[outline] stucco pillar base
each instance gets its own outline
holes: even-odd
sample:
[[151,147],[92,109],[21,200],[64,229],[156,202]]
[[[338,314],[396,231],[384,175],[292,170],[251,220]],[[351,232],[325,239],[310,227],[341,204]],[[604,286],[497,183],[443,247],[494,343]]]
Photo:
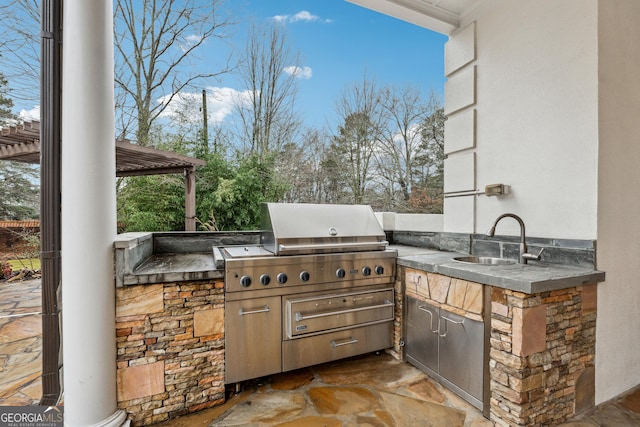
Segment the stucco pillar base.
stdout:
[[[92,427],[129,427],[131,421],[126,418],[126,412],[122,410],[116,410],[112,415],[105,419],[99,422],[92,425]],[[65,427],[69,425],[65,423]]]

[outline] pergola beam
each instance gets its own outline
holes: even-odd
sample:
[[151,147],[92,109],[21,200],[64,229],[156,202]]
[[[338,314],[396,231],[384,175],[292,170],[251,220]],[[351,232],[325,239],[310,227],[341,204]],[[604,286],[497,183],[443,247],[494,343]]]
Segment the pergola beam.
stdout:
[[146,176],[151,175],[174,174],[180,174],[185,172],[185,170],[192,167],[178,166],[180,167],[164,168],[159,168],[139,169],[127,171],[123,170],[117,171],[116,175],[119,177]]
[[[161,150],[151,147],[144,147],[122,140],[117,140],[115,146],[116,177],[125,177],[170,174],[183,174],[185,178],[185,231],[195,231],[195,208],[196,204],[195,183],[195,167],[207,165],[204,160],[185,156],[174,152]],[[40,121],[33,121],[0,129],[0,160],[8,160],[31,164],[39,164],[41,151],[40,134]]]
[[39,159],[40,151],[40,143],[37,139],[37,141],[26,142],[9,145],[0,145],[0,160],[12,160],[30,163],[34,156]]

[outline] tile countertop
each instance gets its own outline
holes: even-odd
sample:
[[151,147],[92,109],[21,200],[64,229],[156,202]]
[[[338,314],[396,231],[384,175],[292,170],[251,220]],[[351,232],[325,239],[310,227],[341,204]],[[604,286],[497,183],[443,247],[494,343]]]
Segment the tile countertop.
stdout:
[[426,253],[404,253],[401,247],[398,251],[398,265],[404,266],[483,284],[526,293],[533,294],[605,281],[605,272],[583,268],[544,263],[532,262],[528,264],[487,265],[464,263],[453,260],[454,257],[468,255],[452,252],[430,251]]

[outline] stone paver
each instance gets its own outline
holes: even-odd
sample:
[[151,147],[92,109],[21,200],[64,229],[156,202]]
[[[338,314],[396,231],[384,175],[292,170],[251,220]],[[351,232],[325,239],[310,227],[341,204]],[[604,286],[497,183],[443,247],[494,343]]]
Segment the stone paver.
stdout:
[[41,381],[42,359],[41,320],[41,303],[40,280],[31,280],[0,283],[0,293],[2,300],[0,307],[0,406],[21,406],[38,404],[42,392]]
[[628,392],[607,403],[600,405],[587,413],[578,416],[568,422],[562,424],[558,427],[601,427],[608,426],[623,427],[640,426],[640,386]]
[[[419,370],[386,354],[357,357],[272,376],[263,384],[253,390],[243,391],[241,401],[233,405],[236,396],[231,397],[226,411],[211,418],[210,427],[243,425],[286,426],[328,425],[345,426],[377,426],[384,427],[409,425],[455,427],[484,427],[492,425],[477,410],[431,380]],[[162,425],[169,426],[187,425],[169,422]],[[175,420],[184,424],[186,418]]]
[[[412,425],[427,426],[488,427],[494,425],[475,408],[412,366],[385,354],[378,356],[370,355],[329,363],[260,379],[257,384],[245,383],[248,388],[237,395],[231,395],[223,407],[215,408],[197,414],[185,416],[157,425],[161,427],[184,427],[192,425],[207,425],[211,427],[246,425],[302,427],[311,426],[378,426],[383,427]],[[561,427],[635,427],[640,425],[640,388],[634,393],[624,396],[564,423]],[[622,407],[623,401],[628,408]]]

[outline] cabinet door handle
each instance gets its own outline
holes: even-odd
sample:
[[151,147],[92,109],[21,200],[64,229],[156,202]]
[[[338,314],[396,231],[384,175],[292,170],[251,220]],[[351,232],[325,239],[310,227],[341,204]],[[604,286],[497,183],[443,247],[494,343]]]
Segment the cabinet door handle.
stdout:
[[[438,330],[439,335],[441,338],[445,338],[448,332],[447,327],[447,323],[446,321],[456,324],[464,324],[464,319],[461,321],[457,321],[449,318],[441,314],[440,318],[444,320],[445,320],[444,325],[444,334],[440,334]],[[440,329],[440,323],[439,321],[438,329]]]
[[269,307],[265,305],[263,309],[261,309],[250,311],[244,311],[244,309],[242,307],[239,312],[239,313],[241,316],[253,314],[269,312],[270,311]]
[[438,329],[434,329],[433,326],[433,313],[429,310],[427,309],[425,305],[421,306],[418,306],[418,309],[427,313],[430,315],[430,323],[429,327],[432,333],[434,334],[438,334]]
[[331,340],[331,346],[335,348],[341,346],[352,344],[354,344],[358,342],[358,340],[352,337],[349,338],[340,342],[338,342],[335,340]]

